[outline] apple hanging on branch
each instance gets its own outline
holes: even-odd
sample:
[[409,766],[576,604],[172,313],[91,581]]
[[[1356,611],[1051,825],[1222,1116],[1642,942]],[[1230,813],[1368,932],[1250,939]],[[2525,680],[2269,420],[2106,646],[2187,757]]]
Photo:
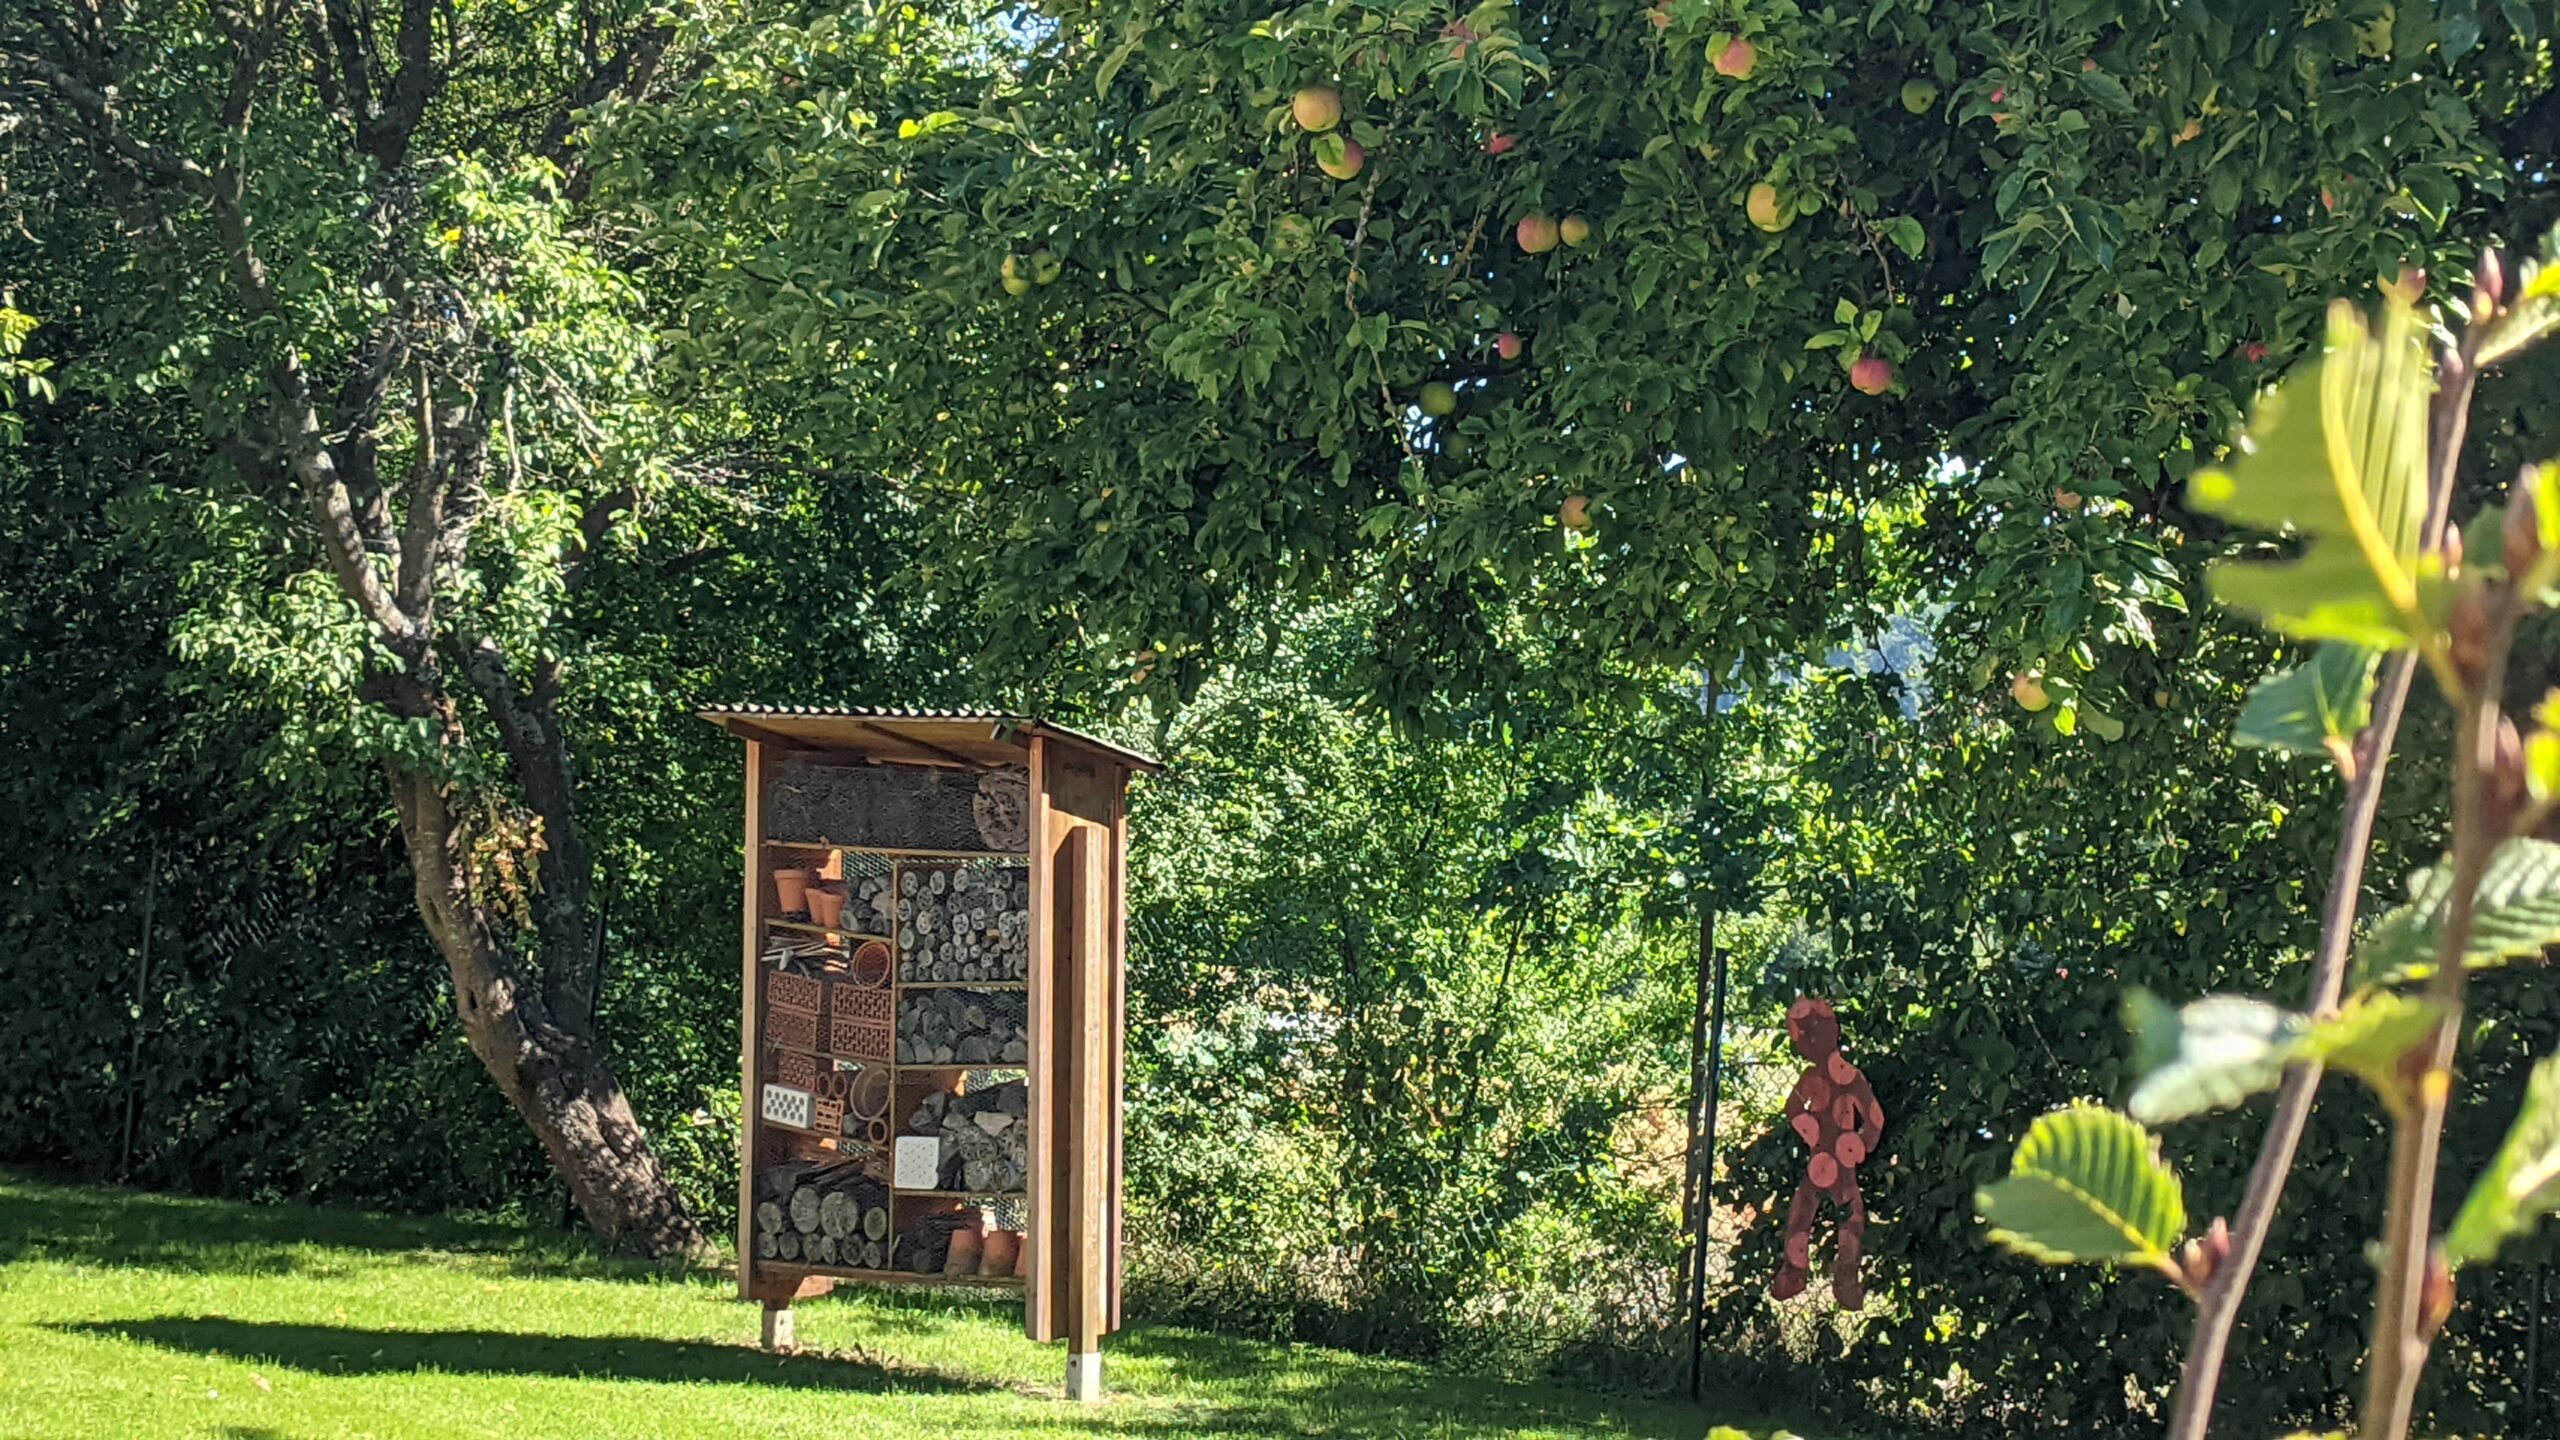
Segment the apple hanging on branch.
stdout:
[[1561,230],[1557,221],[1541,213],[1525,216],[1518,222],[1515,233],[1518,246],[1524,252],[1531,255],[1542,255],[1555,249],[1561,237]]
[[1317,165],[1324,174],[1338,181],[1348,181],[1360,174],[1365,164],[1365,151],[1357,140],[1340,134],[1328,133],[1317,137],[1314,148]]
[[1779,191],[1774,183],[1764,181],[1753,184],[1745,196],[1746,215],[1754,226],[1768,233],[1777,233],[1791,226],[1794,217],[1792,209],[1782,205]]
[[1310,86],[1299,90],[1292,98],[1291,113],[1294,120],[1302,129],[1312,133],[1330,132],[1339,123],[1342,113],[1342,104],[1339,92],[1330,86]]

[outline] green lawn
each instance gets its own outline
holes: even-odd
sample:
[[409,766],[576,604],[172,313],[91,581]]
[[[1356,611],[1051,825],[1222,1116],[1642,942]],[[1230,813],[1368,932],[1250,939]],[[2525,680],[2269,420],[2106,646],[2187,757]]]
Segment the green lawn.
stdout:
[[1061,1352],[1024,1339],[1017,1306],[1000,1300],[856,1291],[800,1307],[801,1355],[780,1358],[756,1350],[757,1315],[722,1278],[628,1272],[506,1229],[298,1208],[249,1206],[44,1183],[0,1174],[0,1437],[509,1437],[907,1437],[936,1440],[1023,1435],[1701,1437],[1712,1422],[1768,1430],[1775,1419],[1729,1406],[1713,1414],[1553,1387],[1501,1383],[1330,1351],[1253,1343],[1171,1328],[1138,1327],[1106,1343],[1110,1401],[1079,1408],[1060,1399]]

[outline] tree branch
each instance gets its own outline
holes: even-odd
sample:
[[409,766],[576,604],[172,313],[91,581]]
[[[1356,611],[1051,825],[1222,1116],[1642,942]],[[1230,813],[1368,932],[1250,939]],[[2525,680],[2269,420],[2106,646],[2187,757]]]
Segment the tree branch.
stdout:
[[90,85],[69,70],[40,53],[12,50],[6,56],[32,71],[39,83],[56,95],[79,120],[94,151],[145,175],[199,193],[210,193],[215,183],[213,174],[188,156],[135,136],[123,127],[118,111],[104,88]]
[[644,22],[611,59],[596,68],[559,103],[535,150],[565,171],[573,168],[568,144],[581,112],[618,95],[638,95],[644,91],[677,31],[671,26]]
[[559,672],[555,661],[539,670],[531,696],[518,684],[501,648],[484,636],[464,651],[464,668],[495,723],[512,762],[524,801],[542,821],[544,842],[537,863],[543,889],[535,918],[542,950],[544,991],[555,1022],[569,1027],[593,1012],[595,955],[587,901],[592,874],[575,817],[573,775],[566,740],[557,723]]

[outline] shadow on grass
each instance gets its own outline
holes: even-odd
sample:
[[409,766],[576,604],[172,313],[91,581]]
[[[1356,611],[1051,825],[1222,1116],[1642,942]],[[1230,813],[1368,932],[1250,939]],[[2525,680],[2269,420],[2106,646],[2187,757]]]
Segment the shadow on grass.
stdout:
[[107,1188],[53,1185],[0,1171],[0,1266],[28,1260],[199,1274],[320,1275],[345,1272],[366,1255],[443,1253],[522,1275],[609,1274],[613,1266],[566,1244],[546,1248],[525,1231],[507,1226],[393,1216],[293,1205],[262,1206]]
[[1204,1382],[1204,1392],[1161,1417],[1113,1416],[1102,1423],[1109,1434],[1132,1436],[1505,1436],[1530,1428],[1565,1435],[1627,1437],[1631,1440],[1694,1440],[1712,1423],[1734,1423],[1761,1430],[1772,1426],[1753,1406],[1713,1407],[1714,1421],[1687,1407],[1360,1358],[1322,1349],[1279,1347],[1186,1329],[1142,1326],[1122,1332],[1106,1347],[1111,1354],[1162,1362],[1174,1375]]
[[694,1384],[737,1384],[773,1388],[871,1393],[975,1393],[1002,1387],[933,1371],[899,1369],[853,1358],[816,1355],[777,1355],[733,1345],[638,1336],[567,1336],[528,1332],[470,1330],[410,1331],[225,1319],[165,1316],[132,1321],[56,1323],[47,1327],[62,1333],[145,1344],[174,1352],[270,1364],[326,1376],[407,1375],[423,1369],[448,1374]]

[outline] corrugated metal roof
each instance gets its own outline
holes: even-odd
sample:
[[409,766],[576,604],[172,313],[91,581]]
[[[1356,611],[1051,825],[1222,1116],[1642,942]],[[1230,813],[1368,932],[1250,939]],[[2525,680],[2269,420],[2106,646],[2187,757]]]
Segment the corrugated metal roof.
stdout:
[[[730,717],[752,724],[760,718],[787,721],[843,721],[892,736],[908,730],[936,725],[987,725],[991,738],[1034,734],[1054,737],[1103,752],[1134,768],[1152,771],[1162,769],[1160,762],[1141,752],[1041,718],[987,709],[961,707],[773,705],[744,702],[708,707],[696,713],[715,725]],[[929,741],[919,741],[923,748],[935,749]]]

